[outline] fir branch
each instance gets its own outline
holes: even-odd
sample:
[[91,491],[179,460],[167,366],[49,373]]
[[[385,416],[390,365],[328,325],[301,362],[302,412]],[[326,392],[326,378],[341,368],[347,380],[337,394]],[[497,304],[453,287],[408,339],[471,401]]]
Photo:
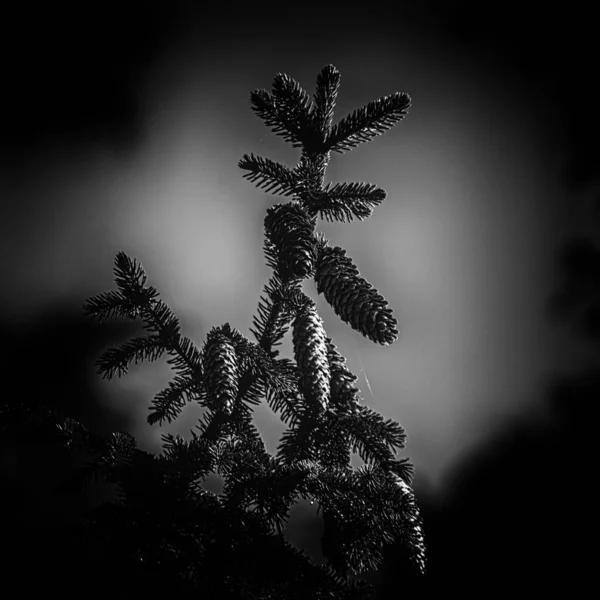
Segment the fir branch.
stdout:
[[[199,350],[189,338],[182,336],[179,320],[166,303],[162,299],[157,300],[158,294],[150,285],[142,291],[152,290],[152,301],[140,307],[140,314],[144,323],[144,328],[158,336],[171,356],[168,362],[179,373],[197,377],[201,375],[201,355]],[[146,277],[141,265],[125,257],[130,265],[129,278],[135,281],[145,282]]]
[[284,73],[277,73],[273,80],[272,88],[273,96],[282,111],[297,118],[305,129],[309,121],[309,115],[313,108],[311,100],[308,94],[295,79]]
[[158,298],[158,292],[151,286],[145,286],[147,278],[142,265],[135,260],[130,259],[125,253],[119,252],[115,260],[115,278],[119,291],[113,292],[90,299],[85,307],[88,313],[104,318],[116,312],[132,316],[141,316],[146,330],[154,334],[143,338],[136,338],[103,353],[98,364],[100,374],[109,379],[116,375],[126,374],[130,361],[155,360],[167,351],[171,357],[168,362],[178,373],[196,377],[202,376],[200,354],[189,338],[181,336],[179,320],[165,303]]
[[166,350],[163,340],[158,336],[146,336],[134,338],[122,344],[103,351],[97,363],[97,372],[104,378],[111,379],[116,375],[121,376],[127,373],[131,362],[135,362],[135,365],[144,360],[153,361],[158,359]]
[[317,206],[321,217],[330,222],[334,220],[344,222],[351,222],[356,218],[362,221],[372,215],[374,207],[380,205],[386,197],[386,191],[370,183],[361,182],[328,184],[319,197]]
[[283,394],[274,393],[267,397],[267,402],[276,412],[280,412],[280,417],[283,422],[291,426],[303,420],[303,415],[310,413],[314,410],[311,405],[307,403],[303,395],[297,390],[292,394],[282,393]]
[[295,469],[286,468],[270,456],[268,462],[257,464],[253,463],[252,468],[238,468],[228,473],[224,489],[224,494],[228,502],[241,506],[257,514],[268,524],[272,531],[280,531],[287,521],[291,507],[298,494],[298,489],[302,481],[302,474],[298,475]]
[[[122,250],[116,256],[114,269],[115,281],[123,298],[130,302],[137,307],[137,313],[142,316],[146,329],[162,338],[165,345],[169,345],[180,334],[180,326],[177,318],[162,300],[156,300],[159,294],[153,286],[145,286],[147,277],[142,265],[135,260],[130,259]],[[110,300],[114,302],[117,297],[113,295]]]
[[203,398],[204,388],[199,384],[197,380],[188,376],[176,375],[173,380],[168,383],[168,387],[164,389],[156,394],[149,409],[151,412],[147,418],[148,424],[153,425],[156,423],[162,425],[164,421],[171,423],[176,419],[187,403]]
[[206,403],[206,393],[204,382],[201,353],[193,342],[188,337],[180,336],[176,338],[171,338],[167,351],[171,358],[166,361],[177,374],[173,381],[169,383],[169,387],[157,394],[152,401],[151,412],[146,419],[150,425],[157,423],[161,424],[165,420],[170,423],[176,419],[188,402],[195,401]]
[[178,373],[189,377],[193,377],[199,382],[202,378],[202,364],[201,353],[194,342],[186,336],[179,336],[171,340],[171,343],[168,351],[171,357],[167,362]]
[[312,461],[327,469],[332,468],[344,469],[349,468],[351,455],[350,450],[350,441],[347,432],[335,413],[328,411],[316,419],[310,411],[306,411],[298,417],[300,411],[296,411],[296,418],[291,428],[282,433],[277,450],[277,457],[286,465],[291,465],[302,460]]
[[198,418],[198,421],[195,427],[200,433],[200,437],[208,442],[214,443],[219,437],[221,431],[227,419],[225,413],[213,411],[209,409]]
[[[294,362],[287,358],[283,358],[278,360],[266,358],[259,368],[261,369],[258,375],[264,383],[266,394],[274,394],[291,395],[295,396],[298,392],[298,371],[297,366]],[[276,413],[281,407],[271,406]]]
[[369,407],[361,406],[356,414],[340,415],[340,420],[351,439],[353,452],[358,452],[360,457],[366,462],[374,462],[386,464],[393,460],[396,450],[404,448],[406,441],[406,433],[400,424],[391,419],[387,419]]
[[317,78],[316,90],[314,96],[314,109],[312,116],[315,129],[322,133],[322,141],[325,142],[331,131],[335,105],[340,83],[340,72],[332,65],[328,65],[322,69]]
[[87,314],[100,320],[105,320],[111,316],[141,317],[146,330],[155,335],[144,338],[135,339],[117,348],[107,351],[100,360],[100,371],[110,378],[116,373],[122,374],[127,372],[127,364],[133,360],[155,360],[166,350],[171,356],[169,363],[179,373],[201,378],[201,364],[199,351],[188,338],[181,336],[179,321],[167,305],[158,298],[159,294],[153,286],[146,286],[147,277],[141,264],[131,259],[123,252],[119,252],[115,259],[115,280],[119,290],[113,291],[90,298],[84,306],[84,310]]
[[332,466],[324,466],[313,460],[309,459],[303,459],[294,463],[290,466],[301,471],[305,474],[300,483],[298,489],[302,497],[307,498],[311,498],[317,501],[319,505],[318,512],[324,509],[330,509],[335,508],[335,503],[343,499],[352,488],[351,469]]
[[265,123],[271,130],[274,133],[281,136],[294,147],[301,147],[303,143],[297,122],[293,121],[292,115],[281,114],[277,103],[271,95],[265,90],[256,90],[251,93],[251,108]]
[[245,408],[243,410],[249,415],[252,413],[252,409],[248,405],[258,406],[262,402],[265,392],[264,386],[261,380],[256,375],[252,366],[248,366],[242,373],[239,384],[240,391],[239,396],[240,400]]
[[293,173],[297,180],[296,190],[299,197],[312,209],[316,201],[320,199],[322,192],[326,172],[330,159],[330,152],[312,153],[303,150],[302,155],[300,160],[294,169]]
[[281,460],[284,465],[292,465],[298,461],[317,461],[318,459],[316,450],[312,447],[312,437],[313,421],[309,412],[307,418],[302,419],[291,427],[282,433],[277,448],[277,458]]
[[[278,355],[278,351],[272,349],[280,345],[282,339],[288,330],[293,317],[286,309],[281,294],[283,286],[283,281],[275,271],[271,278],[264,288],[266,294],[260,297],[258,308],[258,316],[253,318],[254,329],[249,329],[255,337],[260,347],[274,358]],[[277,267],[277,257],[273,246],[267,242],[265,237],[265,252],[270,260],[272,269]]]
[[353,474],[356,483],[356,487],[360,489],[367,494],[381,494],[387,483],[386,473],[379,464],[373,463],[365,463],[356,469]]
[[115,258],[114,271],[114,275],[116,283],[123,297],[130,301],[132,304],[141,308],[149,305],[154,298],[158,295],[156,289],[151,286],[145,286],[147,278],[144,270],[141,264],[134,259],[130,259],[124,252],[120,251]]
[[273,270],[273,275],[269,283],[265,288],[266,292],[270,289],[274,291],[275,290],[283,285],[283,278],[279,271],[279,266],[278,251],[274,244],[270,240],[265,227],[265,234],[263,242],[263,249],[265,256],[267,266]]
[[273,81],[271,94],[265,90],[256,90],[251,93],[251,108],[265,123],[273,133],[281,136],[294,147],[302,147],[309,151],[324,151],[320,132],[315,131],[314,124],[311,115],[313,107],[310,97],[296,81],[287,74],[278,73]]
[[244,154],[242,159],[238,163],[239,168],[249,171],[242,176],[251,182],[255,183],[258,188],[263,188],[266,193],[271,193],[289,196],[296,192],[297,182],[292,170],[272,160],[258,156]]
[[413,507],[402,501],[398,502],[398,495],[389,487],[390,480],[386,472],[380,468],[366,465],[340,478],[339,473],[322,473],[321,478],[327,479],[327,487],[322,490],[315,490],[323,511],[325,526],[322,542],[322,549],[330,564],[338,574],[343,575],[350,573],[358,574],[376,569],[380,566],[383,559],[383,546],[393,542],[398,534],[403,533],[402,525],[414,517]]
[[276,360],[257,345],[249,342],[247,372],[253,379],[252,387],[260,397],[259,402],[264,396],[276,413],[281,407],[281,402],[285,403],[290,395],[297,393],[297,369],[291,365],[288,359]]
[[121,478],[125,468],[130,467],[138,450],[136,441],[130,434],[123,432],[115,432],[106,440],[97,445],[93,457],[75,472],[71,483],[82,489],[94,481],[102,481],[112,483],[117,483],[122,494]]
[[275,413],[280,413],[281,420],[287,424],[295,423],[300,421],[304,410],[310,411],[310,407],[300,393],[297,386],[298,376],[298,370],[296,365],[288,359],[284,358],[277,361],[277,365],[280,370],[282,376],[280,380],[272,378],[267,382],[266,389],[266,400],[268,404]]
[[158,299],[149,306],[143,308],[141,312],[145,328],[151,332],[156,334],[163,339],[166,345],[171,345],[178,340],[180,333],[180,327],[179,320],[164,301]]
[[239,479],[251,472],[255,472],[268,465],[271,458],[266,449],[263,440],[252,421],[236,422],[232,419],[228,432],[216,442],[214,451],[216,472],[227,478]]
[[393,538],[379,525],[376,515],[377,510],[370,501],[350,492],[344,507],[338,514],[324,510],[324,531],[321,540],[321,548],[329,563],[339,575],[346,577],[350,575],[360,575],[366,572],[377,570],[383,563],[383,543]]
[[170,434],[162,434],[161,437],[163,443],[161,457],[171,465],[170,471],[180,478],[183,478],[190,482],[204,478],[213,470],[215,457],[212,447],[203,439],[192,431],[192,438],[188,441],[184,440],[181,436]]
[[273,96],[281,119],[292,136],[299,140],[304,148],[312,148],[316,141],[312,124],[311,114],[313,107],[310,97],[297,81],[285,73],[278,73],[274,78],[272,86]]
[[131,434],[123,432],[117,432],[112,434],[108,444],[107,450],[102,459],[106,467],[112,469],[124,466],[131,465],[137,447],[137,443],[135,439]]
[[370,141],[376,136],[384,133],[406,116],[410,101],[408,94],[397,92],[391,95],[379,98],[356,110],[333,126],[326,145],[328,149],[340,153],[352,150],[361,143]]
[[105,322],[112,318],[124,318],[135,319],[139,313],[139,307],[128,298],[118,291],[111,291],[102,293],[87,299],[83,306],[84,314],[100,323]]
[[426,571],[425,550],[425,546],[424,537],[420,512],[417,506],[413,490],[404,480],[399,477],[394,477],[394,482],[396,486],[397,492],[396,498],[399,498],[401,509],[399,520],[399,537],[403,544],[409,551],[411,563],[417,574],[424,575]]
[[415,472],[415,470],[413,465],[408,458],[394,460],[383,464],[382,466],[386,472],[392,473],[404,481],[406,484],[411,485]]

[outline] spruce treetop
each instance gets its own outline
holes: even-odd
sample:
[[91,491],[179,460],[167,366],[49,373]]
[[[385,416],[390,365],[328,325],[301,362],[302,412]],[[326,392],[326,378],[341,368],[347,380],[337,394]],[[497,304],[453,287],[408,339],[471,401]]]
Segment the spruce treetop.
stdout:
[[[413,465],[395,455],[407,441],[403,427],[362,404],[355,377],[327,333],[315,303],[302,291],[301,281],[311,278],[339,318],[372,342],[388,346],[398,338],[397,323],[384,297],[363,277],[345,249],[331,245],[317,229],[318,219],[346,222],[368,218],[387,196],[384,190],[366,182],[323,184],[332,151],[342,154],[384,133],[405,117],[411,100],[406,93],[395,93],[366,104],[334,124],[334,109],[340,85],[340,72],[330,64],[319,72],[313,98],[290,76],[279,73],[274,78],[271,92],[256,89],[250,96],[251,109],[276,134],[302,152],[294,169],[260,156],[244,154],[239,164],[246,178],[264,191],[290,198],[269,208],[264,223],[264,255],[273,272],[263,291],[251,330],[253,342],[228,323],[211,329],[201,349],[182,333],[179,321],[148,281],[141,265],[120,251],[115,260],[116,289],[88,299],[84,312],[101,322],[111,318],[140,319],[147,334],[105,351],[98,361],[98,372],[108,378],[126,373],[130,364],[167,355],[175,377],[152,399],[148,421],[151,425],[174,421],[188,402],[198,402],[205,410],[187,441],[179,436],[163,435],[163,453],[144,462],[156,466],[152,486],[170,486],[165,491],[171,503],[185,502],[213,515],[214,524],[235,522],[228,550],[206,529],[174,533],[156,532],[154,554],[144,554],[145,565],[162,556],[175,545],[176,566],[185,560],[176,548],[184,534],[186,547],[194,546],[199,563],[177,572],[191,585],[207,586],[208,571],[200,566],[222,555],[229,584],[248,591],[245,597],[369,598],[369,586],[347,577],[380,567],[386,543],[402,543],[411,557],[406,572],[425,573],[424,544],[418,508],[411,487]],[[282,531],[292,506],[300,497],[316,501],[326,524],[321,546],[328,563],[317,567],[288,543]],[[124,478],[141,454],[130,437],[114,438],[93,464],[122,485],[121,508],[139,506],[141,479]],[[286,557],[287,565],[303,583],[300,597],[287,576],[285,582],[257,576],[250,566],[259,549]],[[265,400],[286,425],[274,457],[268,453],[252,418],[254,407]],[[212,472],[224,478],[223,492],[215,495],[199,485]],[[278,345],[291,328],[294,359],[279,357]],[[356,469],[350,464],[355,451],[365,464]]]

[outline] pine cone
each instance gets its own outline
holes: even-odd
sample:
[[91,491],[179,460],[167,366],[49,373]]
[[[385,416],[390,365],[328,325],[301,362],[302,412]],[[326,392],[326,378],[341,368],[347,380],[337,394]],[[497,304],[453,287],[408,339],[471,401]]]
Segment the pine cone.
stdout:
[[317,255],[314,234],[316,223],[315,219],[310,217],[297,203],[289,203],[285,204],[277,204],[269,208],[265,220],[265,229],[270,241],[275,247],[278,253],[279,263],[283,273],[287,277],[298,277],[303,278],[313,273]]
[[330,337],[326,339],[327,349],[327,354],[331,376],[330,384],[331,390],[331,400],[340,406],[340,410],[353,412],[356,410],[360,397],[360,390],[353,384],[359,378],[351,372],[346,366],[346,359],[338,352]]
[[350,258],[346,256],[346,251],[338,246],[333,248],[325,246],[320,251],[316,266],[315,277],[318,293],[323,292],[325,297],[337,315],[368,339],[383,345],[388,345],[394,342],[398,337],[397,322],[393,316],[391,309],[387,308],[388,303],[369,282],[359,276],[359,271]]
[[317,402],[323,410],[327,409],[330,393],[330,373],[327,355],[326,335],[322,321],[316,310],[316,306],[310,301],[304,309],[298,314],[293,323],[293,342],[295,358],[298,366],[302,391],[308,399]]
[[206,385],[209,395],[220,409],[230,415],[237,397],[239,374],[235,349],[227,337],[213,330],[208,337],[205,350],[204,363],[204,369],[206,380]]

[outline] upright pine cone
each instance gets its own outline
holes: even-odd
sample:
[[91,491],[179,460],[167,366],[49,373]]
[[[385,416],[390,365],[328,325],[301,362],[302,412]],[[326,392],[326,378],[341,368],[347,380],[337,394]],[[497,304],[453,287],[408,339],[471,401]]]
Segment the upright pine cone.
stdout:
[[277,204],[269,208],[265,220],[265,227],[268,238],[277,250],[279,263],[283,273],[287,277],[298,277],[303,278],[313,273],[317,254],[314,233],[316,225],[316,220],[312,218],[296,203],[287,203],[285,204]]
[[331,394],[331,400],[340,408],[342,412],[349,411],[354,412],[359,402],[360,396],[360,391],[354,383],[359,378],[346,367],[346,359],[338,352],[330,337],[326,339],[327,349],[327,353],[331,376],[330,382]]
[[215,404],[215,408],[223,410],[230,415],[238,392],[238,382],[239,376],[237,358],[234,347],[228,337],[214,330],[208,334],[204,356],[204,370],[207,390],[209,397]]
[[346,250],[339,247],[323,246],[320,250],[316,266],[315,277],[318,293],[323,292],[325,297],[337,315],[367,338],[382,345],[388,345],[394,342],[398,336],[397,323],[387,302],[369,282],[359,276],[359,271],[350,258],[346,256]]
[[330,393],[330,372],[327,354],[326,336],[322,320],[318,314],[314,303],[310,300],[293,321],[293,342],[295,359],[299,369],[301,389],[308,400],[318,403],[323,410],[327,409]]

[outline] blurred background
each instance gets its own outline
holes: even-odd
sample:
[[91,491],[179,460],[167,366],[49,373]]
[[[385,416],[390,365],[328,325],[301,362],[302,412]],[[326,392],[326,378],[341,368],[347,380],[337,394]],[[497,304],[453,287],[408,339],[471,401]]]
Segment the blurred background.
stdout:
[[[146,451],[160,451],[160,433],[170,431],[187,436],[200,412],[192,405],[175,424],[162,428],[146,425],[149,402],[170,378],[167,363],[141,364],[120,380],[103,381],[93,365],[102,349],[131,337],[133,327],[116,322],[97,328],[83,318],[81,306],[88,297],[113,288],[113,259],[120,249],[142,262],[150,281],[181,320],[184,332],[201,344],[210,327],[228,322],[247,336],[269,273],[261,250],[265,209],[283,199],[265,194],[243,179],[237,161],[250,152],[293,166],[300,154],[266,128],[250,109],[250,90],[269,89],[275,73],[289,73],[311,94],[321,67],[333,63],[342,73],[335,120],[374,99],[400,90],[413,98],[408,117],[382,136],[330,161],[328,181],[370,181],[389,193],[385,201],[366,222],[319,224],[331,244],[345,247],[362,273],[387,299],[399,322],[400,338],[392,347],[377,347],[341,322],[309,281],[303,287],[317,302],[327,330],[358,379],[365,403],[403,425],[409,434],[406,452],[416,467],[415,489],[424,515],[432,581],[458,583],[477,592],[480,584],[579,585],[590,572],[583,547],[590,535],[591,401],[598,396],[598,254],[594,245],[600,197],[595,47],[591,15],[575,2],[559,13],[515,2],[492,5],[457,2],[440,6],[427,2],[374,6],[288,4],[217,8],[183,0],[157,3],[105,1],[101,5],[56,3],[38,9],[11,7],[2,19],[12,35],[1,40],[3,93],[0,102],[0,327],[3,370],[32,402],[50,398],[99,432],[130,431]],[[287,533],[318,560],[321,525],[313,507],[302,503],[294,513]],[[257,408],[255,420],[273,452],[283,427],[267,406]],[[399,590],[392,552],[385,575],[390,598]],[[42,482],[29,485],[42,498]],[[4,467],[17,460],[4,452]]]

